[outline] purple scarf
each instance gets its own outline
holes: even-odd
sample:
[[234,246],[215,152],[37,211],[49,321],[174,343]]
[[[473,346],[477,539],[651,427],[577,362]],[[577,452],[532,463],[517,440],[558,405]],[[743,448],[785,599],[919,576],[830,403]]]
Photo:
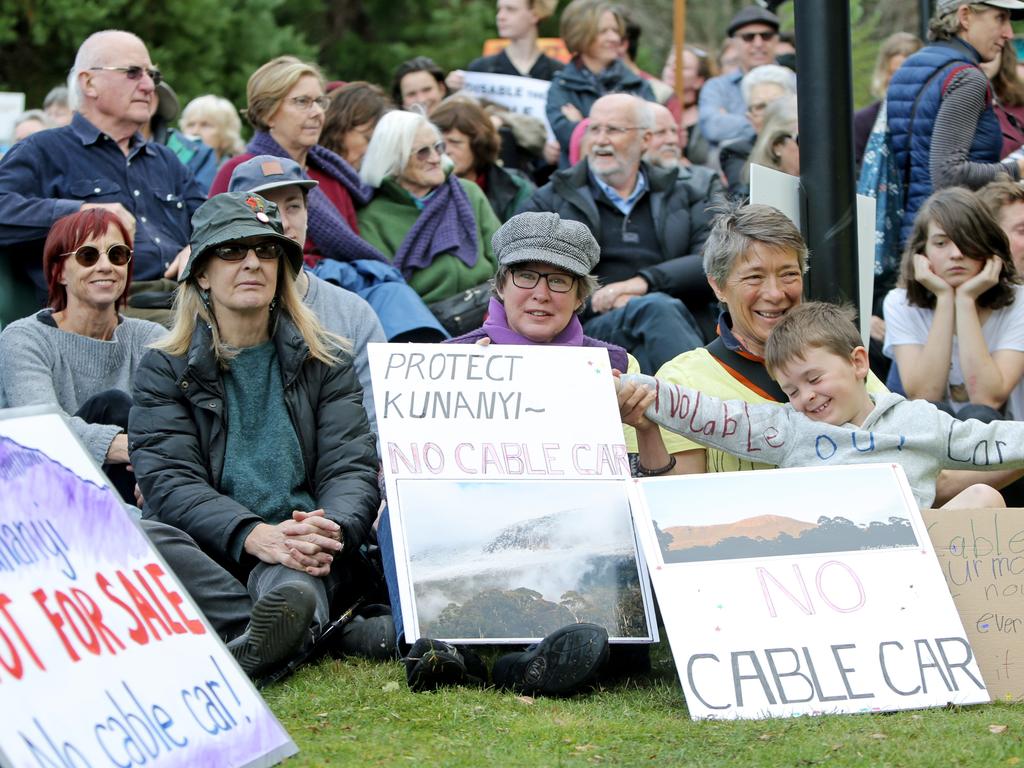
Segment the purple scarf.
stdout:
[[439,256],[452,251],[468,267],[472,268],[478,261],[477,242],[477,223],[467,195],[456,175],[452,172],[443,184],[439,185],[426,201],[417,219],[406,235],[393,260],[393,264],[407,279],[417,270],[427,267]]
[[[307,196],[308,218],[308,236],[324,257],[347,262],[364,259],[388,262],[385,256],[356,234],[345,219],[325,194],[318,188],[313,188]],[[356,203],[364,205],[372,198],[372,189],[361,182],[355,171],[341,157],[327,149],[316,144],[309,152],[308,159],[310,164],[340,183]],[[265,154],[286,158],[291,156],[266,132],[257,130],[246,150],[258,155]]]
[[[473,343],[486,336],[495,344],[534,345],[540,344],[517,333],[509,327],[503,304],[493,296],[489,301],[488,316],[481,328],[453,339],[447,340],[443,343]],[[624,373],[628,367],[628,357],[626,351],[621,347],[584,335],[582,325],[575,312],[567,326],[547,344],[558,346],[602,347],[607,349],[612,367]]]

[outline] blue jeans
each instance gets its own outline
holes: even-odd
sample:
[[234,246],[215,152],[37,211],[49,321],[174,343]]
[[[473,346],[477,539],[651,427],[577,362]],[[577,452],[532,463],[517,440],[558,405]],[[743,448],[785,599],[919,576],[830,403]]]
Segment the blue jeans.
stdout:
[[378,520],[377,536],[388,594],[398,643],[404,642],[404,627],[397,578],[397,574],[390,522],[390,510],[386,504]]
[[705,343],[696,321],[688,308],[679,300],[662,293],[652,293],[632,299],[624,306],[590,318],[583,324],[586,335],[623,347],[636,358],[643,373],[653,375],[665,363],[684,352],[700,347]]

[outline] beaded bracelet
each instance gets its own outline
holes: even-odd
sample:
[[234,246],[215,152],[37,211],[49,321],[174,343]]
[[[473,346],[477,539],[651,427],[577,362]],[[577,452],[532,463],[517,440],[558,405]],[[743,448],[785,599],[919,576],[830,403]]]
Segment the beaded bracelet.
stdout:
[[677,461],[675,456],[670,456],[669,462],[663,467],[655,469],[647,469],[638,459],[637,464],[637,474],[642,477],[652,477],[664,475],[672,471],[672,470],[676,465]]

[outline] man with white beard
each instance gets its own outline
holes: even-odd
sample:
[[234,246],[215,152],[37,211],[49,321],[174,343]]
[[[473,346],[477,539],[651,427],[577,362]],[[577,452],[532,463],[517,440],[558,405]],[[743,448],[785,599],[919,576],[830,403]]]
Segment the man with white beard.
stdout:
[[670,110],[662,104],[652,103],[648,105],[653,115],[654,123],[649,143],[643,157],[644,161],[654,167],[665,169],[677,168],[683,162],[686,134],[680,132],[679,127]]

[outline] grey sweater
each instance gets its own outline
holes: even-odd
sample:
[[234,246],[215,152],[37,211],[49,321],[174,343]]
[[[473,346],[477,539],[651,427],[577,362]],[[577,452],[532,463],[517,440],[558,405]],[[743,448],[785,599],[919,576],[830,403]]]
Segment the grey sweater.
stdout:
[[55,403],[69,416],[72,428],[98,463],[103,464],[111,442],[123,429],[117,425],[89,424],[72,415],[91,397],[110,388],[130,393],[133,375],[148,345],[163,337],[167,331],[158,324],[144,320],[121,317],[112,339],[105,341],[61,330],[54,323],[51,309],[45,309],[35,314],[12,323],[0,333],[0,392],[10,407]]
[[317,316],[324,328],[333,333],[351,340],[353,346],[352,353],[358,378],[363,390],[363,406],[368,418],[371,430],[376,434],[377,428],[366,344],[373,342],[387,342],[386,337],[375,312],[364,299],[352,292],[325,281],[308,272],[309,286],[303,301]]
[[985,424],[975,420],[959,421],[926,401],[906,399],[892,392],[872,396],[875,406],[859,428],[852,424],[837,426],[811,420],[787,404],[752,404],[736,400],[724,401],[698,391],[637,374],[623,375],[623,381],[633,381],[656,390],[657,398],[645,413],[651,420],[702,445],[713,447],[740,457],[788,468],[870,463],[897,463],[903,467],[918,505],[928,509],[935,499],[935,480],[942,469],[994,470],[1024,466],[1024,422],[1000,421]]

